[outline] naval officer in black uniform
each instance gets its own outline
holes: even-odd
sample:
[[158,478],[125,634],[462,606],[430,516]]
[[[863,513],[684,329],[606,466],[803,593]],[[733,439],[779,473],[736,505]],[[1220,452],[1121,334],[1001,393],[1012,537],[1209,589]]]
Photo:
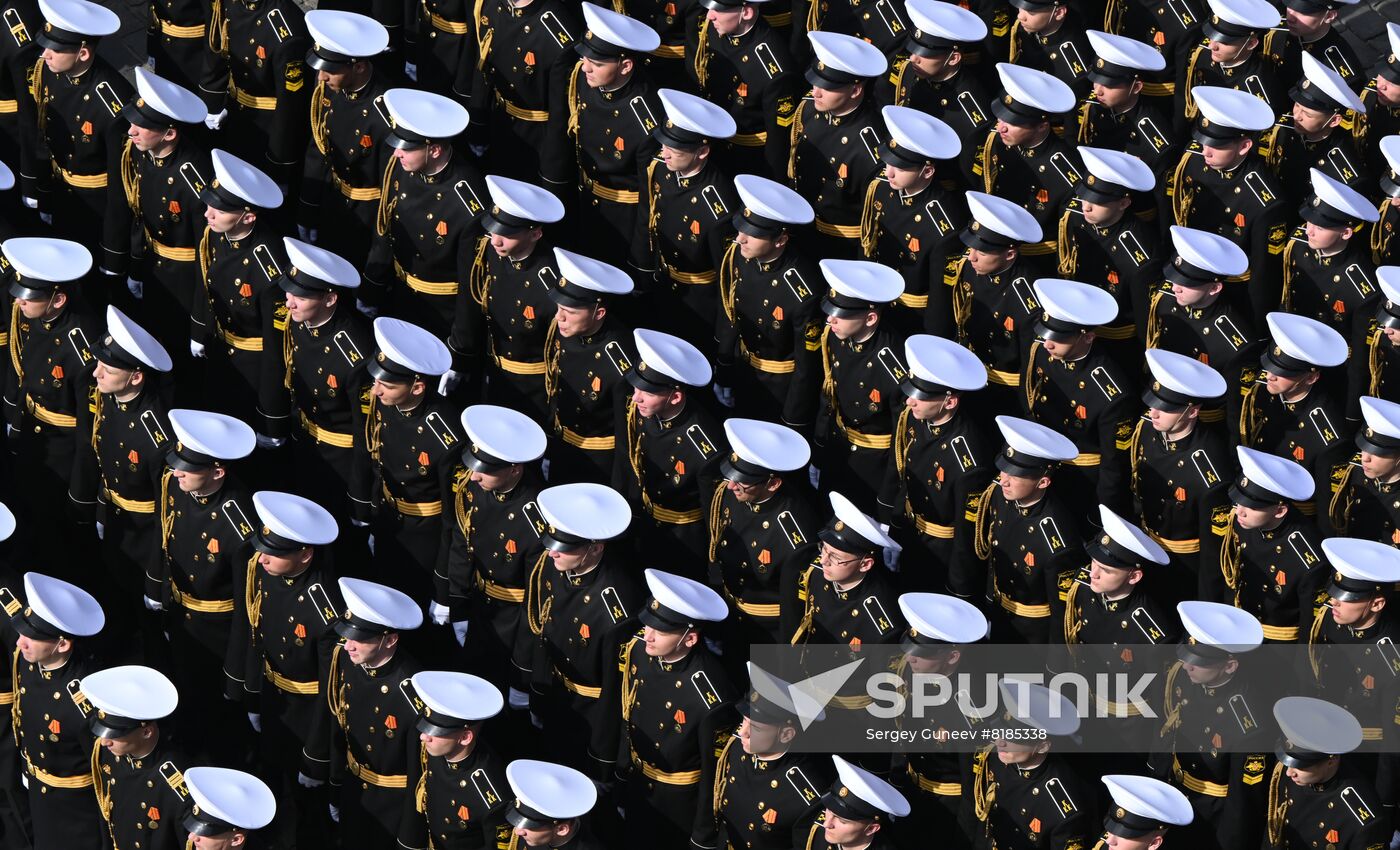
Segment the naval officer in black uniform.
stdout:
[[[827,316],[826,327],[819,338],[819,358],[803,365],[821,370],[821,402],[814,431],[814,468],[826,478],[826,491],[840,486],[862,510],[873,513],[889,461],[892,436],[902,407],[900,387],[908,372],[900,357],[900,335],[888,320],[893,305],[903,291],[904,281],[896,270],[871,261],[824,259],[818,263],[828,289],[820,307]],[[804,376],[794,378],[800,385]]]
[[333,648],[329,665],[320,683],[329,713],[308,745],[316,757],[329,760],[331,789],[330,812],[340,825],[342,847],[372,850],[385,847],[398,836],[411,792],[408,785],[409,765],[420,756],[409,723],[416,710],[398,684],[418,672],[419,664],[402,644],[407,633],[423,624],[422,603],[388,586],[344,576],[337,581],[345,606],[333,628],[342,641]]
[[250,774],[238,770],[216,767],[199,766],[191,768],[183,775],[192,804],[182,823],[196,848],[213,847],[260,846],[260,831],[273,821],[278,807],[276,798],[266,784]]
[[618,774],[626,781],[621,793],[628,827],[648,836],[661,848],[715,847],[712,790],[714,783],[718,742],[728,734],[738,719],[733,706],[739,695],[706,643],[707,633],[725,618],[728,609],[721,595],[700,582],[672,573],[648,568],[644,573],[651,596],[637,616],[645,628],[621,648],[621,740],[618,750]]
[[114,847],[149,847],[155,850],[183,850],[187,840],[178,822],[189,802],[181,771],[189,765],[161,725],[175,712],[180,696],[174,684],[160,672],[145,666],[120,666],[92,673],[81,680],[81,690],[94,710],[88,714],[89,727],[96,738],[92,760],[92,777],[99,806]]
[[592,820],[589,816],[598,800],[598,789],[583,773],[562,765],[540,761],[521,759],[510,763],[505,772],[513,798],[506,808],[505,817],[514,830],[509,846],[531,848],[552,848],[556,850],[605,850],[609,845],[598,837],[591,828]]
[[[382,306],[388,315],[411,322],[445,341],[451,330],[463,280],[467,282],[481,232],[480,221],[490,202],[480,173],[468,158],[466,149],[458,150],[453,141],[468,127],[468,110],[448,97],[408,88],[393,88],[383,94],[383,105],[394,125],[383,141],[394,150],[383,176],[383,190],[375,218],[375,241],[365,269],[365,301]],[[480,367],[464,354],[454,365],[460,371]],[[454,380],[443,385],[446,392]]]
[[321,742],[327,730],[327,696],[323,687],[338,638],[334,630],[343,607],[334,579],[329,548],[339,534],[336,521],[328,511],[306,498],[278,491],[260,491],[253,494],[255,531],[248,540],[246,573],[235,586],[236,629],[243,639],[244,664],[242,674],[248,694],[246,705],[250,725],[259,733],[258,748],[264,768],[284,801],[275,831],[284,840],[315,847],[329,825],[323,788],[330,769]]
[[376,573],[420,602],[432,598],[434,573],[443,559],[444,510],[452,501],[452,484],[462,441],[451,405],[437,393],[437,379],[451,367],[451,355],[445,343],[425,329],[397,319],[379,317],[373,325],[377,351],[365,368],[374,381],[371,389],[372,401],[365,423],[365,446],[371,468],[370,513],[362,518],[370,522],[374,542],[373,557]]
[[[163,610],[174,679],[182,694],[190,722],[223,722],[226,733],[206,740],[195,734],[183,735],[190,745],[208,747],[207,756],[217,763],[235,763],[247,746],[241,707],[246,694],[242,631],[234,624],[235,594],[244,581],[247,556],[244,545],[254,532],[251,492],[236,463],[253,453],[256,437],[248,424],[227,415],[176,408],[169,415],[174,442],[168,449],[158,508],[161,549],[153,570],[146,575],[145,605]],[[177,717],[177,732],[184,728]]]
[[616,758],[617,724],[616,703],[603,695],[613,696],[619,686],[619,648],[634,628],[643,598],[633,573],[612,550],[622,546],[620,539],[630,523],[631,510],[625,499],[610,487],[589,483],[572,483],[541,490],[536,504],[545,524],[543,553],[530,574],[526,603],[529,628],[535,634],[531,707],[544,723],[546,745],[563,760],[576,764],[601,781],[612,775]]
[[156,504],[171,438],[164,399],[169,389],[161,384],[171,367],[171,358],[157,340],[114,306],[107,307],[107,333],[92,350],[97,362],[93,374],[96,392],[90,401],[91,427],[84,435],[89,447],[73,485],[81,500],[95,499],[97,529],[105,569],[88,580],[95,593],[106,600],[113,634],[126,635],[133,626],[135,596],[158,556],[161,535],[156,518]]
[[1267,801],[1266,774],[1269,768],[1271,735],[1265,729],[1266,679],[1251,667],[1247,654],[1260,646],[1265,636],[1258,620],[1249,613],[1222,603],[1188,600],[1176,605],[1186,636],[1177,648],[1177,661],[1167,670],[1163,721],[1159,734],[1165,745],[1164,756],[1151,756],[1154,775],[1173,784],[1187,796],[1196,815],[1192,823],[1177,834],[1191,845],[1216,848],[1259,845],[1263,838]]
[[105,823],[93,791],[92,760],[94,744],[87,720],[94,707],[83,695],[80,679],[97,668],[89,643],[102,629],[106,618],[96,599],[76,586],[34,571],[24,575],[24,606],[10,588],[0,588],[0,601],[18,638],[14,652],[14,729],[23,763],[22,780],[27,787],[35,847],[102,847]]
[[[790,573],[808,567],[815,552],[820,524],[806,474],[811,449],[798,433],[784,426],[752,419],[730,418],[723,425],[731,451],[721,464],[724,483],[717,487],[708,510],[710,580],[729,600],[733,608],[724,623],[724,643],[736,646],[783,641],[780,623],[780,593],[791,579]],[[738,664],[727,667],[736,679],[744,674]],[[742,653],[726,653],[726,659],[732,660]]]
[[1228,392],[1228,383],[1218,372],[1191,356],[1151,348],[1145,353],[1151,379],[1141,398],[1148,410],[1134,427],[1129,450],[1134,501],[1141,528],[1170,554],[1175,568],[1167,573],[1163,591],[1174,599],[1220,598],[1218,571],[1200,562],[1203,540],[1211,534],[1212,521],[1218,510],[1228,510],[1227,488],[1234,475],[1234,458],[1229,452],[1227,435],[1217,422],[1208,421],[1205,409]]
[[644,565],[653,561],[689,578],[705,579],[707,537],[704,519],[721,473],[719,467],[725,453],[720,427],[696,395],[709,386],[712,370],[703,352],[681,338],[641,328],[633,333],[638,359],[626,377],[633,388],[626,421],[627,454],[619,453],[613,479],[618,490],[628,495],[636,516],[633,528],[637,553]]
[[56,0],[46,3],[44,30],[35,37],[45,53],[33,67],[30,92],[36,105],[41,168],[20,190],[44,213],[52,215],[57,234],[82,243],[93,254],[104,277],[83,290],[92,305],[101,308],[111,301],[110,287],[119,286],[128,269],[131,234],[124,228],[126,203],[121,166],[129,124],[122,113],[127,102],[135,99],[132,87],[110,63],[96,55],[100,38],[116,33],[121,23],[116,13],[88,0]]
[[815,230],[829,241],[814,244],[825,257],[850,258],[859,256],[860,218],[862,195],[879,170],[879,147],[883,140],[873,89],[874,80],[885,73],[889,63],[878,48],[851,35],[815,31],[807,33],[815,55],[805,77],[813,87],[812,94],[799,105],[791,130],[791,148],[787,173],[788,182],[815,208]]
[[911,811],[911,805],[904,795],[887,781],[838,755],[832,755],[837,778],[821,800],[825,807],[820,824],[813,824],[808,846],[825,850],[840,850],[850,845],[862,844],[870,850],[891,850],[899,846],[892,828],[896,819],[907,817]]
[[280,233],[272,217],[285,201],[277,183],[260,169],[224,150],[211,151],[213,178],[202,194],[207,225],[199,244],[203,289],[195,295],[190,316],[190,351],[196,357],[208,358],[206,401],[216,412],[231,415],[253,426],[260,448],[274,448],[273,432],[286,433],[285,411],[273,416],[282,387],[283,369],[280,352],[288,314],[279,278],[290,266]]
[[1393,828],[1388,815],[1389,803],[1377,794],[1373,779],[1356,769],[1348,755],[1362,744],[1363,729],[1354,715],[1334,703],[1309,697],[1288,696],[1275,703],[1273,713],[1281,734],[1276,749],[1279,762],[1269,780],[1270,799],[1277,803],[1270,808],[1265,847],[1274,850],[1295,850],[1320,844],[1330,844],[1341,850],[1365,850],[1386,845]]
[[451,623],[458,639],[467,649],[469,667],[508,693],[509,706],[517,712],[528,707],[533,640],[524,615],[527,578],[544,552],[544,522],[535,500],[543,484],[537,465],[546,448],[546,434],[534,420],[519,411],[491,405],[475,405],[464,410],[460,418],[465,444],[453,475],[451,512],[446,516],[447,535],[434,576],[435,593],[428,612],[436,625]]
[[588,481],[611,481],[619,437],[626,437],[626,407],[629,396],[627,377],[635,358],[629,335],[616,315],[634,283],[623,269],[558,247],[554,250],[559,272],[558,284],[550,287],[549,296],[556,304],[555,317],[545,336],[545,380],[549,406],[548,428],[555,438],[550,454],[551,467],[559,482]]
[[419,743],[408,762],[406,806],[397,839],[400,847],[410,850],[425,850],[430,847],[446,850],[488,850],[511,844],[511,829],[504,817],[509,801],[504,759],[483,737],[484,723],[500,713],[504,701],[499,690],[484,679],[465,673],[442,671],[421,671],[399,685],[415,707]]
[[920,334],[905,340],[904,353],[910,371],[901,386],[905,399],[894,436],[893,455],[879,499],[881,518],[890,521],[894,538],[908,551],[898,582],[902,589],[953,593],[960,598],[982,600],[986,574],[976,560],[973,523],[991,476],[992,450],[981,433],[976,408],[982,390],[986,385],[986,369],[974,354],[951,340]]

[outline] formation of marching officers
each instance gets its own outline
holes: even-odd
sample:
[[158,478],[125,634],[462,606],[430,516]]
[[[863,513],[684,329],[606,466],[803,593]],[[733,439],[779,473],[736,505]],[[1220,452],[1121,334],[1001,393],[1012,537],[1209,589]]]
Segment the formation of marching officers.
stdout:
[[[289,0],[158,0],[142,8],[149,61],[125,77],[103,55],[122,17],[89,0],[0,0],[0,343],[5,442],[0,511],[4,732],[0,739],[0,845],[38,850],[202,848],[729,848],[1152,850],[1162,847],[1382,850],[1395,844],[1400,651],[1390,606],[1400,562],[1400,22],[1386,23],[1381,61],[1364,65],[1337,20],[1350,0],[977,0],[618,0],[609,6],[553,0],[331,0],[308,12]],[[903,652],[899,674],[956,673],[970,644],[1058,645],[1086,673],[1128,669],[1134,646],[1176,645],[1158,721],[1096,697],[1161,747],[1086,756],[1067,751],[1081,724],[1056,693],[1032,686],[1006,715],[974,719],[944,705],[929,722],[1006,729],[982,750],[819,755],[820,717],[868,705],[858,679],[825,706],[748,659],[754,644],[835,644],[858,662],[879,646]],[[1256,648],[1296,644],[1313,686],[1281,695]]]

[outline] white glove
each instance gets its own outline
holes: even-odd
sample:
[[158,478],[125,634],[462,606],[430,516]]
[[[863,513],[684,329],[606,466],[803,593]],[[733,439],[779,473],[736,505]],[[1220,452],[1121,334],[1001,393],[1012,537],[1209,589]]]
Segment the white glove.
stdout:
[[143,596],[143,601],[147,609],[154,612],[158,612],[162,610],[162,606],[160,602],[148,596]]
[[52,226],[53,222],[53,217],[51,213],[45,212],[41,212],[39,216],[42,223]]
[[435,601],[431,601],[429,605],[429,615],[432,622],[436,625],[444,625],[448,623],[450,613],[450,609],[446,606],[440,604]]
[[1400,829],[1394,832],[1389,844],[1389,850],[1397,850],[1400,846]]
[[713,388],[716,397],[720,404],[731,409],[735,407],[735,403],[733,389],[715,384]]
[[100,540],[104,539],[105,531],[105,527],[104,523],[100,522],[96,522],[95,525],[96,529],[96,533],[99,539]]
[[257,447],[263,449],[273,449],[278,448],[285,444],[285,438],[276,438],[260,434],[255,434],[255,438]]
[[438,389],[439,394],[445,396],[455,390],[462,380],[462,373],[455,370],[450,369],[441,376]]
[[156,69],[156,58],[153,56],[148,56],[144,64],[150,72],[155,73]]
[[30,196],[25,196],[21,198],[24,206],[31,209],[38,209],[38,199]]
[[473,154],[479,158],[485,156],[489,148],[489,145],[470,144],[469,148]]
[[452,625],[453,631],[459,646],[464,646],[469,626],[469,621],[464,620],[453,622]]
[[810,464],[808,469],[809,481],[813,488],[818,488],[821,474],[820,470],[813,464]]
[[260,713],[247,713],[247,717],[253,729],[259,734],[262,730]]
[[314,789],[322,786],[325,784],[323,780],[314,779],[299,771],[297,778],[298,784],[307,789]]
[[351,518],[350,521],[353,527],[360,528],[365,528],[369,527],[369,523],[358,519]]
[[204,122],[207,127],[212,130],[218,130],[229,114],[226,108],[216,114],[211,112],[205,115]]
[[143,282],[129,276],[127,278],[127,287],[130,293],[138,300],[143,299],[144,289]]
[[406,76],[412,81],[417,82],[418,80],[418,73],[417,64],[410,62],[406,62],[404,68]]
[[512,687],[508,689],[507,701],[510,708],[520,710],[529,708],[530,702],[530,696],[528,692]]
[[339,807],[332,803],[333,804],[328,804],[328,812],[331,819],[338,824],[340,821],[340,811]]
[[362,300],[357,299],[356,304],[357,310],[367,317],[373,319],[377,317],[379,312],[378,308],[370,305]]
[[318,238],[318,230],[314,228],[308,228],[302,225],[298,224],[297,231],[299,238],[303,241],[311,243],[315,243]]
[[104,275],[113,276],[119,276],[118,272],[110,270],[102,266],[101,271]]
[[883,560],[886,568],[893,572],[898,572],[901,552],[897,549],[889,548],[883,548]]
[[541,473],[546,482],[549,480],[550,470],[550,461],[547,457],[541,460]]
[[198,358],[204,358],[206,355],[206,349],[205,345],[192,339],[190,341],[190,351],[193,357]]
[[372,533],[367,536],[367,546],[371,555],[374,555],[376,550],[376,544],[375,537]]

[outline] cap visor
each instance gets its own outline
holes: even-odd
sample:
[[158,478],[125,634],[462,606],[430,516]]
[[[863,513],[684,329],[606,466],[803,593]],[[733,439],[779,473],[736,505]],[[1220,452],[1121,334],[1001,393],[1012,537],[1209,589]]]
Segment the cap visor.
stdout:
[[179,455],[176,450],[172,449],[167,452],[166,458],[167,464],[173,471],[188,472],[198,472],[205,471],[213,467],[215,463],[203,464],[197,464],[190,461]]
[[33,289],[25,286],[17,279],[13,279],[8,286],[7,290],[12,297],[23,300],[47,300],[50,296],[53,290]]
[[277,279],[279,287],[286,293],[299,297],[313,298],[325,295],[329,290],[307,288],[300,285],[292,278],[286,275],[284,275]]
[[104,723],[95,712],[90,717],[89,724],[90,730],[96,737],[104,739],[116,739],[124,737],[140,728],[139,726],[128,728],[118,728]]
[[514,236],[524,232],[531,228],[526,226],[510,225],[503,222],[487,213],[481,216],[481,224],[484,230],[491,234],[507,237]]
[[1021,465],[1002,454],[997,457],[995,465],[999,470],[1015,477],[1038,479],[1048,473],[1048,467],[1030,467]]
[[337,621],[333,628],[337,635],[346,639],[362,642],[376,641],[393,630],[387,630],[381,632],[371,631],[360,627],[349,621],[343,619]]
[[60,53],[76,53],[80,49],[80,45],[69,44],[58,42],[50,38],[42,32],[33,39],[40,47]]
[[462,732],[467,727],[450,727],[440,726],[434,723],[428,718],[420,716],[417,720],[415,726],[418,732],[436,737],[454,737]]
[[753,485],[762,483],[767,480],[769,476],[746,473],[734,467],[727,458],[720,462],[720,470],[723,477],[727,480],[743,485]]

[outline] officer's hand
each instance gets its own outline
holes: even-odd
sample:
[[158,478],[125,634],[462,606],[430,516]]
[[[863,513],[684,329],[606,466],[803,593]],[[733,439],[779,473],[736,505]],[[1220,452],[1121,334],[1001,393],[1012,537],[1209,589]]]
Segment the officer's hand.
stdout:
[[144,596],[143,599],[145,606],[149,611],[158,612],[162,610],[162,606],[160,602],[148,596]]
[[448,623],[450,615],[450,608],[435,601],[431,601],[429,605],[429,615],[432,622],[436,625],[444,625]]
[[463,620],[453,622],[452,627],[459,646],[464,646],[466,637],[468,632],[469,621]]
[[23,196],[22,201],[25,207],[32,209],[38,209],[39,203],[37,198],[29,196]]
[[314,228],[309,228],[303,225],[297,224],[298,237],[303,241],[311,243],[315,243],[318,238],[318,230]]
[[193,357],[198,358],[204,358],[206,355],[206,349],[205,345],[195,340],[191,339],[190,342],[190,351]]
[[530,705],[530,694],[526,691],[511,687],[508,690],[507,699],[509,707],[513,709],[520,710],[528,709]]
[[485,144],[470,144],[469,148],[474,155],[479,158],[484,157],[489,149],[489,145]]
[[333,804],[328,804],[328,812],[331,819],[338,824],[340,821],[340,811],[339,807]]
[[376,543],[374,534],[370,533],[367,538],[367,546],[371,555],[374,555],[376,550]]
[[885,548],[883,551],[883,558],[886,568],[893,572],[897,572],[899,567],[900,554],[900,550],[892,548]]
[[549,481],[550,469],[550,461],[547,457],[540,460],[541,470],[541,474],[545,481]]
[[1389,844],[1389,850],[1397,850],[1400,846],[1400,829],[1394,832]]
[[404,68],[406,76],[412,81],[417,82],[418,80],[418,73],[417,64],[410,62],[406,62]]
[[461,382],[463,378],[463,373],[450,369],[441,376],[438,390],[440,395],[445,396],[454,391]]
[[379,309],[361,300],[357,299],[356,303],[356,307],[362,314],[371,319],[376,318],[379,313]]
[[103,274],[106,275],[115,277],[120,275],[122,273],[102,267],[100,269]]
[[718,402],[727,408],[734,409],[735,403],[733,389],[715,384],[713,389]]
[[813,488],[818,488],[821,474],[820,470],[814,464],[810,464],[808,469],[809,481]]
[[210,113],[205,115],[204,122],[209,129],[214,130],[218,130],[228,115],[228,109],[222,109],[218,114]]
[[105,527],[104,523],[100,522],[96,522],[95,525],[96,533],[99,539],[100,540],[104,539],[105,531]]
[[356,519],[352,517],[350,521],[353,527],[360,528],[365,528],[369,527],[369,523],[362,520]]
[[128,275],[127,280],[127,287],[132,296],[138,300],[143,299],[144,290],[144,286],[142,282]]
[[280,447],[285,444],[285,438],[276,438],[265,435],[259,433],[255,433],[255,439],[257,447],[263,449],[275,449]]
[[40,212],[39,216],[42,223],[46,225],[52,226],[53,222],[53,217],[51,213],[47,212]]
[[314,789],[325,785],[324,781],[312,778],[301,772],[298,772],[297,779],[298,784],[307,789]]
[[251,725],[255,732],[259,733],[262,731],[261,724],[261,718],[259,713],[247,712],[247,717]]

